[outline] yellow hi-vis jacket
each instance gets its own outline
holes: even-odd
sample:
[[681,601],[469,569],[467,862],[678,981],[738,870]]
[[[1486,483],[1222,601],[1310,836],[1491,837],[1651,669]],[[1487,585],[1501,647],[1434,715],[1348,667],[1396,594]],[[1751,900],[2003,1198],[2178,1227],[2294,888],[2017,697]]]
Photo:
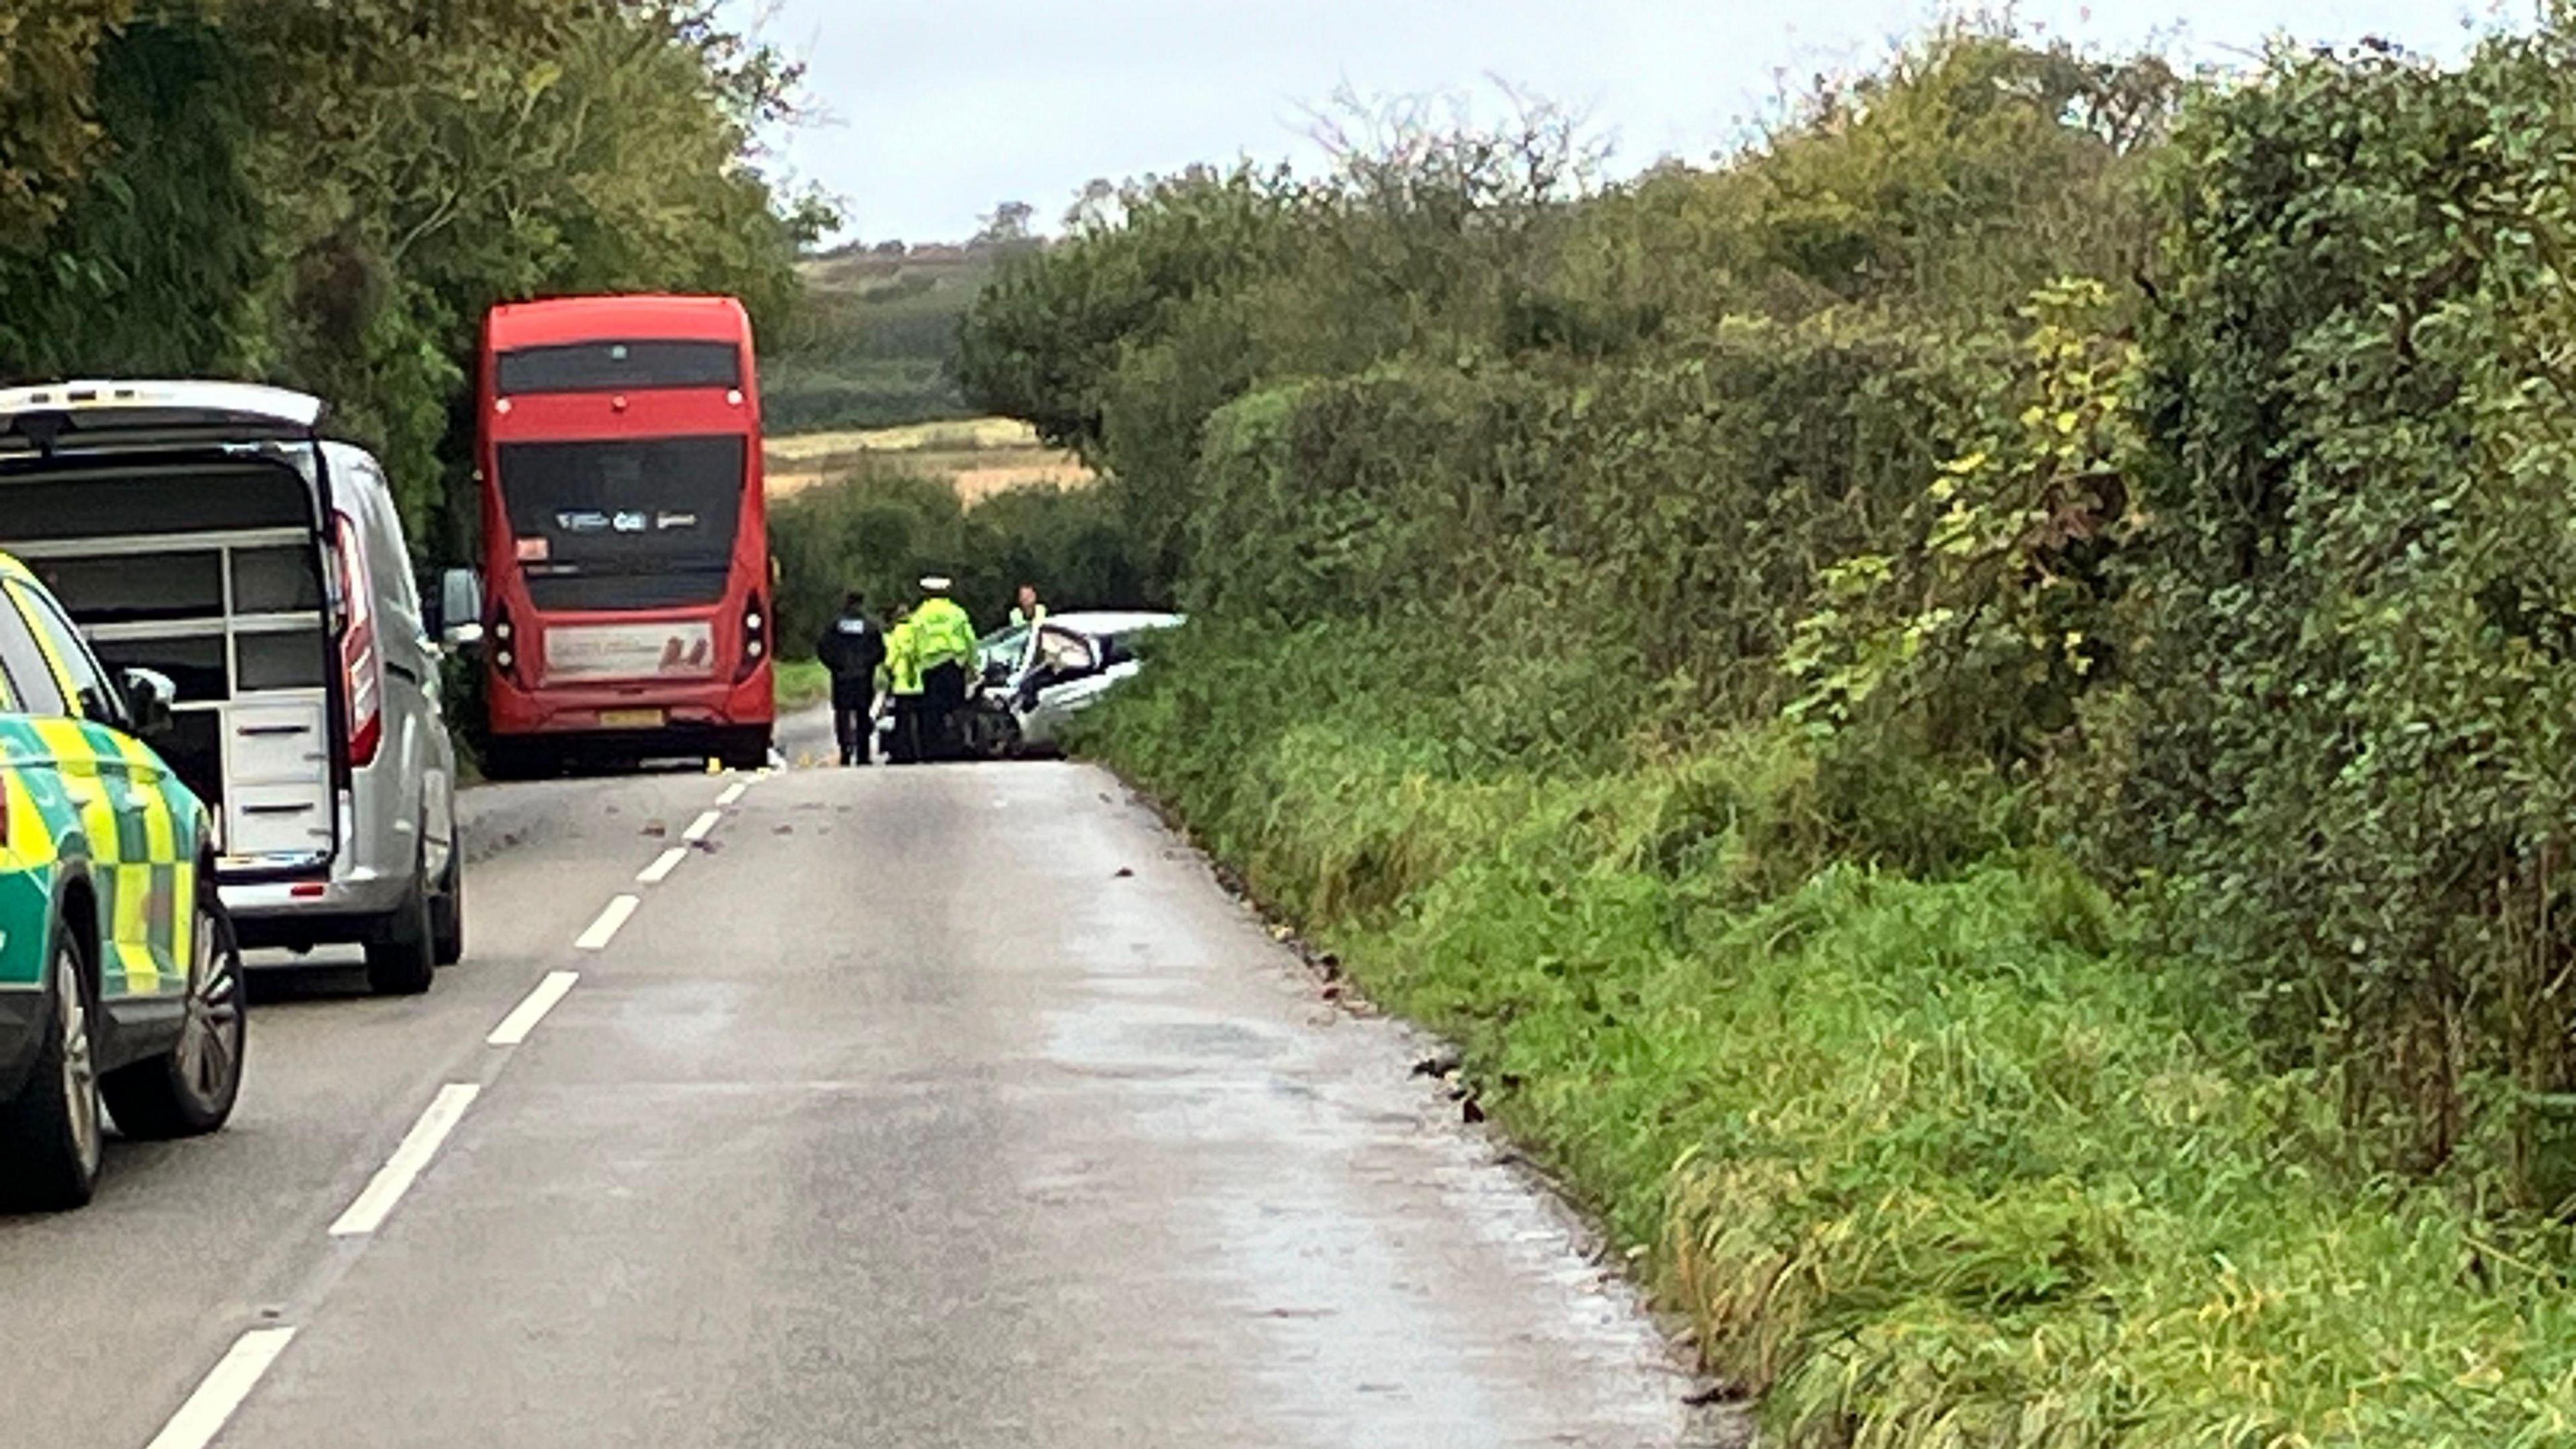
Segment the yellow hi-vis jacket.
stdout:
[[923,665],[919,651],[919,637],[915,619],[908,619],[887,631],[885,661],[879,672],[888,693],[898,696],[916,696],[924,692]]
[[919,670],[924,672],[939,665],[952,662],[973,670],[978,639],[968,613],[951,599],[933,595],[916,608],[907,624],[914,631],[913,646]]

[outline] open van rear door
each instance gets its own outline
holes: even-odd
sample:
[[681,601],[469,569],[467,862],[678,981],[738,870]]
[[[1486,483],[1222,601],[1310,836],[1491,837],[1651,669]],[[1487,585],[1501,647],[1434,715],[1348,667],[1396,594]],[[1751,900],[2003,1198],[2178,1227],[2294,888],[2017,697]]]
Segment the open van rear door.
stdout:
[[226,881],[308,877],[328,871],[346,836],[345,685],[337,656],[345,599],[328,555],[334,517],[318,399],[290,391],[230,382],[58,383],[0,391],[0,545],[21,557],[61,599],[95,651],[113,667],[150,667],[177,682],[173,729],[157,743],[162,755],[217,813]]

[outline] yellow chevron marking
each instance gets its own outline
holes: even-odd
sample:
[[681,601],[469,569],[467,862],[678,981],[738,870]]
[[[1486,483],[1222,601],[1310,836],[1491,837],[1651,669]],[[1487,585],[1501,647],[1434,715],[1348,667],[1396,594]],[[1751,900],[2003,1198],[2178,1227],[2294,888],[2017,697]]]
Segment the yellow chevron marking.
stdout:
[[148,860],[153,864],[170,865],[178,859],[177,831],[167,786],[167,773],[146,747],[129,738],[120,738],[120,746],[129,761],[129,789],[140,798]]
[[6,856],[14,864],[21,867],[51,863],[57,857],[58,844],[51,824],[37,807],[32,794],[18,768],[0,769],[0,789],[5,789],[6,806],[9,829]]
[[147,945],[120,940],[115,943],[113,954],[121,968],[124,995],[145,996],[156,994],[159,989],[159,970]]
[[172,914],[172,960],[174,969],[184,979],[193,969],[193,937],[197,888],[196,865],[189,861],[182,861],[172,867],[174,887],[169,907]]
[[81,769],[95,774],[95,762],[89,741],[79,722],[68,718],[46,717],[29,721],[47,751],[60,767]]
[[124,969],[126,992],[130,995],[151,995],[159,992],[161,971],[151,948],[154,908],[168,908],[154,899],[155,868],[148,863],[114,865],[113,934]]

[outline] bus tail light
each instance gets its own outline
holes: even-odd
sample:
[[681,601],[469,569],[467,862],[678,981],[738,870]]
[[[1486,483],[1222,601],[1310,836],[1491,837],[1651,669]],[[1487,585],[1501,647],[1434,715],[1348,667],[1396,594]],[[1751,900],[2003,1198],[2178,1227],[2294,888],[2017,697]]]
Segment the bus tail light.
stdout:
[[749,599],[743,621],[743,645],[737,668],[736,684],[748,681],[766,659],[769,651],[766,629],[765,600],[755,592]]
[[376,636],[371,584],[366,573],[356,523],[345,514],[338,516],[332,540],[340,593],[341,632],[340,645],[346,715],[348,764],[356,769],[373,763],[384,735],[382,661]]
[[513,619],[504,605],[496,609],[490,632],[493,645],[491,664],[504,679],[515,686],[524,686],[518,667],[518,651],[521,646]]

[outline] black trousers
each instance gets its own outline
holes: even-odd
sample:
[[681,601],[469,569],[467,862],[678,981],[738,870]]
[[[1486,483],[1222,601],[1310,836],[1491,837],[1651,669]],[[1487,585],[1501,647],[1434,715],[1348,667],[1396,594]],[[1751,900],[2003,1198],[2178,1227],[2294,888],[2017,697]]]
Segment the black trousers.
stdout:
[[896,694],[890,697],[890,715],[892,727],[888,741],[888,762],[894,764],[916,764],[922,759],[921,746],[922,696],[918,695]]
[[871,762],[874,730],[874,722],[871,710],[867,705],[851,706],[836,704],[834,710],[835,729],[842,765],[863,765]]
[[920,698],[920,748],[924,759],[953,759],[962,756],[962,742],[957,738],[958,714],[965,702],[966,674],[963,664],[951,661],[931,667],[923,673],[923,692]]

